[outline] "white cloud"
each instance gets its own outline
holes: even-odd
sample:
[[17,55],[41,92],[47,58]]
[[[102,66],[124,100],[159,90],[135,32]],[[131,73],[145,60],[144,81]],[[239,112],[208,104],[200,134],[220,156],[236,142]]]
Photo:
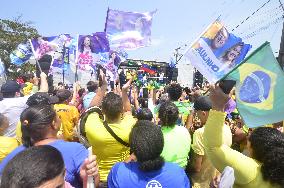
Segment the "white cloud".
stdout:
[[159,46],[164,42],[164,38],[165,37],[161,36],[158,38],[152,38],[151,41],[151,46]]

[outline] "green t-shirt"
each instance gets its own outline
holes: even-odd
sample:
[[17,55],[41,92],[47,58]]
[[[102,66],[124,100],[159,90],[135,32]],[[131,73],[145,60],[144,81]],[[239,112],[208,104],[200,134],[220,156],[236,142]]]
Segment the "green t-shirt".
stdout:
[[175,126],[171,128],[169,127],[162,127],[161,129],[163,134],[164,140],[164,147],[161,156],[168,162],[173,162],[184,168],[186,167],[187,163],[187,159],[189,151],[190,151],[191,139],[190,135],[188,131],[185,127],[175,125]]

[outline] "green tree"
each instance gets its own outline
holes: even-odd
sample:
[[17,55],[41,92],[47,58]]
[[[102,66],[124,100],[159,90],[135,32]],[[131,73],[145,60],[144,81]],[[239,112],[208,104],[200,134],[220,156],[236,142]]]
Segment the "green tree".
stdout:
[[17,67],[13,64],[11,64],[9,56],[13,50],[15,50],[19,44],[25,42],[29,39],[39,36],[38,31],[33,27],[31,22],[28,22],[22,21],[22,16],[18,16],[18,17],[11,20],[4,19],[0,19],[0,57],[4,63],[5,64],[7,76],[11,78],[15,78],[22,74],[31,71],[36,68],[32,65],[28,63],[26,63],[20,67]]

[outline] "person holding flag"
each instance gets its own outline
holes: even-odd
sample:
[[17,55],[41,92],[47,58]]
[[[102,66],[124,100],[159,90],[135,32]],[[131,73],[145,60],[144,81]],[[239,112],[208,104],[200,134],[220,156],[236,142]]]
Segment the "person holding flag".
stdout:
[[229,96],[225,94],[218,85],[210,85],[210,97],[212,104],[212,109],[209,113],[208,119],[205,126],[204,133],[204,142],[205,150],[208,155],[210,160],[217,169],[221,172],[227,166],[233,167],[235,174],[235,181],[234,186],[242,188],[253,188],[257,187],[261,188],[284,187],[284,179],[283,175],[284,167],[284,135],[279,131],[277,129],[265,127],[261,127],[254,130],[249,137],[247,146],[249,153],[249,157],[230,148],[224,144],[224,138],[222,135],[224,130],[224,126],[226,114],[224,111],[226,105],[229,99]]

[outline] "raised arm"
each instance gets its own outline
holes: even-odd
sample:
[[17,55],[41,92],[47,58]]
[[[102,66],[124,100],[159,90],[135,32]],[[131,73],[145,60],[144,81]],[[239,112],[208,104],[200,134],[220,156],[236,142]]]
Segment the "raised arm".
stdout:
[[73,85],[73,93],[72,98],[70,102],[70,104],[71,104],[77,107],[79,105],[77,99],[77,94],[79,90],[79,86],[80,87],[78,83],[76,81]]
[[139,89],[136,87],[135,86],[134,92],[134,96],[133,97],[135,109],[136,111],[140,108],[139,106],[138,95],[137,91],[138,92],[137,90]]
[[95,96],[92,100],[89,106],[89,107],[98,106],[98,107],[101,106],[103,98],[104,98],[106,90],[107,90],[107,82],[104,74],[102,72],[100,76],[101,78],[101,84],[100,84],[101,86],[99,87],[97,92]]
[[36,76],[34,76],[33,79],[33,85],[32,92],[34,93],[38,92],[39,88],[39,78]]
[[206,123],[204,133],[204,139],[205,149],[212,163],[218,171],[222,172],[227,165],[233,168],[235,173],[235,183],[240,185],[249,183],[251,181],[256,178],[257,169],[259,166],[256,161],[230,148],[224,144],[224,140],[223,135],[225,118],[226,114],[224,112],[225,105],[229,99],[229,96],[223,93],[223,92],[219,86],[211,86],[210,91],[210,98],[212,102],[212,109],[209,113],[209,116]]
[[124,112],[131,112],[131,104],[128,97],[128,91],[132,82],[132,78],[130,79],[129,79],[127,83],[122,87],[122,96],[123,106]]
[[195,110],[191,110],[188,116],[187,115],[187,119],[185,125],[187,129],[191,132],[194,132],[193,121],[195,112],[193,111]]
[[40,77],[40,90],[37,92],[48,92],[48,88],[47,75],[43,72],[41,72]]

